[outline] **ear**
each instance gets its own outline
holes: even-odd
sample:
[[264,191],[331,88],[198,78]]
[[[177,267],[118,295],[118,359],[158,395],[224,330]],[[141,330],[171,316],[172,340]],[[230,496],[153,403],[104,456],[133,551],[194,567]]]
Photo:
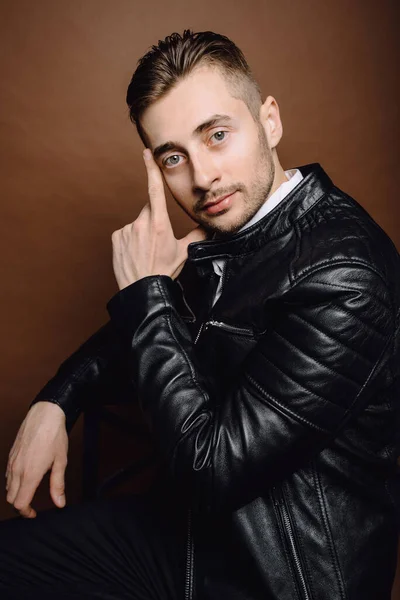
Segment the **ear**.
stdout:
[[276,101],[272,96],[268,96],[260,108],[260,121],[265,131],[269,145],[271,149],[275,148],[279,143],[283,134],[283,128],[280,116],[279,106]]

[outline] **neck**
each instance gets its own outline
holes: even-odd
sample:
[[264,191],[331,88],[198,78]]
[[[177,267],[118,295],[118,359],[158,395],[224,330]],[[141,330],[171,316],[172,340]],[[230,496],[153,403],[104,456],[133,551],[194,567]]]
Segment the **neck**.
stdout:
[[273,184],[269,194],[268,199],[280,186],[280,185],[288,180],[286,176],[285,172],[281,165],[277,154],[274,148],[272,152],[273,154],[273,159],[275,167],[275,172]]

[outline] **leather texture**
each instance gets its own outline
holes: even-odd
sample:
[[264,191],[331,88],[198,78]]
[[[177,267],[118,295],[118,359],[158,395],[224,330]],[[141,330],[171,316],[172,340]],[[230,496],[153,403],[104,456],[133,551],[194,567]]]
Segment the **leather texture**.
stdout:
[[[95,401],[96,393],[109,393],[118,379],[118,393],[136,396],[174,481],[187,490],[192,513],[194,542],[193,594],[197,599],[352,600],[389,600],[396,566],[399,433],[399,368],[400,258],[392,242],[357,202],[336,187],[318,164],[299,167],[305,179],[269,214],[246,230],[223,240],[211,240],[189,245],[189,257],[177,282],[165,276],[146,277],[115,295],[108,304],[111,321],[69,358],[36,398],[56,402],[65,410],[70,428],[86,401]],[[211,260],[226,258],[222,296],[211,309],[214,284]]]

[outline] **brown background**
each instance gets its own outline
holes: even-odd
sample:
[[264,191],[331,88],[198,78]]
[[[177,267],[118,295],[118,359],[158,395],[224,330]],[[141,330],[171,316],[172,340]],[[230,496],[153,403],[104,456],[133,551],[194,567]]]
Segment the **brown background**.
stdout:
[[[397,190],[397,145],[399,137],[398,41],[399,7],[398,0],[297,0],[264,1],[204,0],[193,4],[184,0],[141,2],[122,0],[37,0],[0,0],[0,151],[2,292],[1,313],[0,475],[5,469],[8,452],[30,400],[68,354],[107,319],[105,304],[116,290],[111,267],[111,231],[133,220],[146,200],[146,184],[139,140],[128,120],[124,99],[126,88],[138,58],[157,40],[174,31],[211,29],[230,36],[244,51],[266,95],[273,94],[280,105],[285,131],[279,152],[285,168],[316,161],[321,163],[336,183],[363,203],[400,248],[400,213]],[[72,433],[66,495],[70,503],[79,501],[81,465],[81,424]],[[171,202],[171,215],[177,235],[183,235],[191,224]],[[0,519],[13,516],[0,487]],[[36,502],[38,509],[49,505],[47,487],[43,485]]]

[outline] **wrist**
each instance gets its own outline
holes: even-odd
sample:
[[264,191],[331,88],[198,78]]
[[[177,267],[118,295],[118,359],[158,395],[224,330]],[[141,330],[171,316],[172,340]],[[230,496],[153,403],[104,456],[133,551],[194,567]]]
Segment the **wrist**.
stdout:
[[45,411],[46,413],[53,414],[59,417],[65,422],[66,420],[66,416],[64,410],[58,404],[51,400],[41,400],[30,406],[30,412],[41,412]]

